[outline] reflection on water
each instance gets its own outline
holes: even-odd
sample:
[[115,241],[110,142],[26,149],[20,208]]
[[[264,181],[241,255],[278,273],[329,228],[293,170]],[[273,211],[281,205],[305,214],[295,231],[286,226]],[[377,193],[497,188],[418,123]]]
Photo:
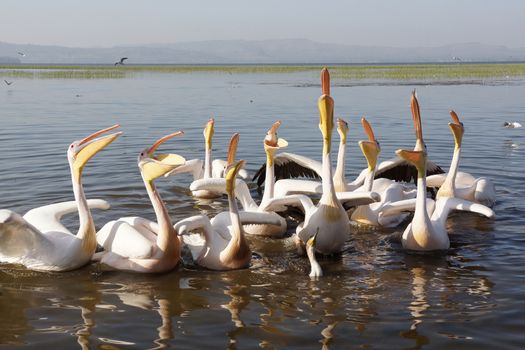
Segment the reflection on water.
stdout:
[[[513,84],[430,86],[418,89],[428,150],[434,160],[447,167],[454,147],[447,125],[450,107],[459,112],[466,127],[460,169],[495,180],[497,193],[495,222],[470,213],[454,213],[447,222],[452,248],[444,254],[407,254],[393,237],[402,234],[403,227],[385,230],[354,227],[341,257],[320,261],[326,276],[314,282],[308,278],[308,260],[298,256],[289,236],[281,240],[253,237],[248,238],[255,255],[249,270],[211,273],[194,265],[186,251],[183,257],[184,264],[168,274],[147,276],[101,271],[95,265],[63,274],[34,273],[16,265],[0,266],[0,349],[36,348],[125,349],[203,348],[424,349],[464,349],[523,348],[525,311],[523,266],[525,213],[523,207],[525,160],[521,151],[522,134],[502,132],[497,114],[516,121],[523,112],[524,84],[514,80]],[[237,157],[248,160],[247,169],[253,174],[265,158],[261,142],[268,127],[277,117],[283,121],[279,134],[290,142],[289,151],[319,158],[319,138],[315,102],[319,94],[316,77],[301,75],[277,75],[145,74],[134,79],[77,81],[23,80],[6,94],[0,94],[2,129],[0,133],[0,207],[23,213],[30,208],[73,198],[64,148],[74,139],[118,121],[126,134],[91,161],[85,171],[84,185],[88,198],[104,198],[113,204],[109,211],[92,213],[97,227],[112,219],[136,214],[154,220],[154,214],[136,166],[136,154],[159,135],[183,128],[185,136],[165,146],[189,159],[203,156],[202,127],[211,115],[216,118],[214,156],[224,158],[232,131],[242,134]],[[382,146],[382,160],[391,156],[395,149],[414,145],[408,103],[410,85],[339,86],[333,90],[337,113],[355,126],[364,113],[371,121]],[[225,198],[205,201],[192,199],[188,186],[192,177],[182,174],[157,183],[174,221],[200,213],[212,216],[228,208]],[[364,136],[356,126],[349,134],[347,172],[349,180],[366,164],[355,143]],[[77,224],[76,216],[66,217],[65,224],[73,229]]]

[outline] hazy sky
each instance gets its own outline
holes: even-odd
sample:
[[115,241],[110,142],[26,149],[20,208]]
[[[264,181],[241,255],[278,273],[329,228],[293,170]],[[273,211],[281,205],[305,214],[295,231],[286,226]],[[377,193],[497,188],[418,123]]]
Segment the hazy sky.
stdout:
[[525,0],[333,0],[318,1],[306,0],[189,0],[183,1],[173,0],[2,0],[0,14],[0,41],[15,43],[49,44],[80,47],[210,40],[223,39],[246,39],[251,40],[293,38],[305,38],[323,42],[377,46],[436,46],[453,43],[476,42],[505,45],[511,47],[525,47]]

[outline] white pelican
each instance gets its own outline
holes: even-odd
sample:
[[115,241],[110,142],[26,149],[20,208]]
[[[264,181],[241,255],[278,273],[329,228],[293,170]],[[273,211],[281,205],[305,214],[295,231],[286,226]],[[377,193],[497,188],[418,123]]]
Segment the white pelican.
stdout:
[[[367,161],[368,167],[368,173],[364,181],[363,186],[355,191],[372,191],[372,189],[380,194],[381,198],[379,202],[359,206],[351,213],[351,220],[363,224],[377,226],[394,227],[400,224],[409,214],[404,212],[407,210],[406,205],[397,207],[396,202],[413,197],[411,192],[406,189],[403,184],[383,178],[374,180],[378,157],[381,150],[379,144],[376,139],[371,126],[364,117],[361,121],[364,129],[368,136],[368,141],[359,141],[359,145]],[[389,209],[389,216],[380,215],[380,214],[386,205]],[[396,206],[398,209],[397,213],[395,210]]]
[[[457,197],[485,205],[491,207],[495,204],[496,196],[495,186],[491,180],[485,177],[476,178],[470,174],[465,172],[458,172],[455,181],[455,193]],[[447,174],[435,174],[437,175],[427,176],[427,186],[432,187],[441,187],[447,178]],[[461,140],[455,143],[454,156],[450,167],[458,169],[461,150]],[[450,111],[450,114],[455,124],[459,125],[463,130],[463,125],[454,111]]]
[[[494,212],[489,208],[483,205],[455,197],[455,180],[457,169],[457,162],[453,164],[447,175],[447,178],[438,193],[435,205],[428,205],[426,195],[426,171],[427,157],[425,151],[413,151],[399,150],[395,152],[400,156],[415,165],[418,171],[417,192],[415,211],[414,216],[412,221],[405,230],[402,237],[402,244],[405,249],[426,251],[433,250],[441,250],[448,249],[450,244],[446,228],[446,221],[451,210],[465,210],[475,212],[490,218],[494,217]],[[456,144],[460,144],[463,133],[463,128],[461,124],[453,123],[448,123],[453,134]],[[459,154],[455,152],[454,156],[459,158]]]
[[[9,210],[0,210],[0,261],[4,262],[21,264],[32,270],[53,271],[67,271],[82,267],[89,262],[96,248],[95,226],[91,214],[83,189],[81,178],[84,167],[91,158],[121,135],[121,132],[99,136],[120,126],[115,125],[106,129],[100,130],[81,140],[73,142],[68,148],[67,155],[70,168],[75,202],[65,202],[34,209],[30,211],[23,217]],[[60,223],[61,216],[72,211],[73,203],[77,206],[79,217],[79,228],[77,234],[73,234]],[[93,201],[92,206],[106,209],[110,206],[103,201]]]
[[154,155],[160,145],[175,136],[184,134],[180,131],[165,136],[156,141],[153,145],[140,153],[138,157],[138,166],[149,197],[156,215],[157,223],[138,217],[127,217],[108,222],[97,234],[97,241],[105,250],[94,255],[93,259],[114,269],[128,271],[147,273],[156,273],[169,271],[176,266],[180,258],[180,243],[172,224],[167,209],[154,185],[154,180],[186,162],[184,158],[175,154],[164,154]]
[[[260,235],[275,237],[282,237],[286,232],[287,228],[287,224],[285,219],[274,212],[264,212],[261,208],[267,201],[273,198],[274,174],[274,156],[276,152],[288,146],[286,139],[277,137],[277,130],[280,126],[281,122],[277,120],[268,131],[263,143],[266,154],[266,183],[261,204],[257,205],[251,194],[247,184],[241,179],[236,180],[235,189],[235,196],[241,203],[244,212],[252,213],[254,220],[259,213],[264,221],[267,215],[272,215],[281,223],[278,225],[258,224],[246,225],[244,227],[245,233],[249,234]],[[212,179],[203,179],[194,181],[189,188],[193,191],[200,190],[206,190],[223,193],[226,192],[226,180],[223,178],[214,178]],[[232,143],[230,143],[229,155],[233,151],[232,147]],[[236,147],[238,141],[232,138],[232,142],[236,141],[234,146]]]
[[[329,93],[329,71],[325,68],[321,71],[322,95],[317,102],[320,114],[320,122],[319,126],[323,136],[322,169],[322,183],[323,193],[317,205],[313,205],[311,199],[304,195],[293,195],[271,199],[265,205],[264,210],[273,210],[282,206],[291,205],[301,206],[305,214],[305,221],[297,226],[296,241],[300,247],[316,234],[315,243],[315,251],[325,254],[337,253],[341,251],[345,242],[349,236],[349,220],[345,210],[336,195],[333,179],[330,152],[333,127],[333,114],[334,102]],[[320,272],[315,269],[314,274],[319,275]]]
[[[192,174],[194,180],[216,178],[224,177],[224,171],[227,161],[219,159],[212,160],[212,141],[214,133],[214,119],[210,117],[203,131],[205,142],[205,157],[204,162],[200,159],[193,159],[186,161],[186,163],[179,167],[168,173],[167,176],[175,175],[175,174],[188,172]],[[209,199],[219,197],[220,193],[215,191],[201,190],[192,191],[193,196],[200,198],[204,198]],[[243,169],[241,169],[239,176],[245,179],[248,178],[248,173]]]
[[[234,193],[237,173],[244,164],[243,159],[237,163],[227,167],[226,174],[226,190],[228,197],[230,221],[226,222],[223,218],[217,219],[216,217],[210,221],[206,215],[199,215],[184,219],[175,224],[175,228],[178,234],[182,236],[184,242],[190,249],[194,262],[199,265],[212,270],[227,270],[238,269],[248,267],[251,260],[251,251],[245,237],[242,224],[246,224],[250,219],[245,221],[239,213]],[[279,225],[280,221],[271,216],[267,216],[269,224]],[[189,234],[193,231],[201,231],[203,235],[199,234]]]

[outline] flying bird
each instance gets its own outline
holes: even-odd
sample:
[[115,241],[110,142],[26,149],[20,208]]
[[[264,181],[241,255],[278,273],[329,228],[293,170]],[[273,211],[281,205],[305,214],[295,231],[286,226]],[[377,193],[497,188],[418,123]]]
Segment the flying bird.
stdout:
[[13,83],[12,81],[10,82],[6,80],[3,81],[9,86]]
[[115,66],[120,65],[124,65],[124,61],[128,59],[127,57],[123,57],[119,60],[121,61],[115,62],[114,66],[115,64]]
[[21,52],[16,52],[23,57],[27,56],[24,54],[26,53]]

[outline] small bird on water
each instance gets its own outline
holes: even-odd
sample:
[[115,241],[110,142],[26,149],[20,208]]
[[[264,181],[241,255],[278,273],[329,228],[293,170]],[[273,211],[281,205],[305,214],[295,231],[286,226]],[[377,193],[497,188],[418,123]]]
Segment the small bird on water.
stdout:
[[127,57],[122,57],[120,60],[120,61],[114,63],[115,66],[120,65],[124,65],[124,61],[128,59]]
[[522,126],[522,124],[516,121],[512,122],[507,122],[507,121],[503,123],[503,127],[508,128],[521,128]]
[[6,80],[3,81],[9,86],[13,83],[12,81],[10,82]]

